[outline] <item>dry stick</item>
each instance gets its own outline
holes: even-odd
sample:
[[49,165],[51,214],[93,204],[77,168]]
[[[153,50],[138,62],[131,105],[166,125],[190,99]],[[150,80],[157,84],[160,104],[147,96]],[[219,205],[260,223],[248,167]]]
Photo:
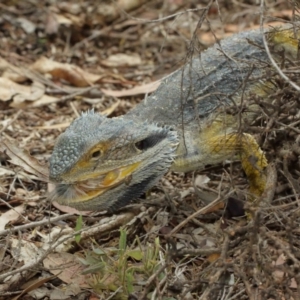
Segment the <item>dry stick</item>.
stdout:
[[276,189],[277,181],[277,174],[276,165],[273,163],[267,166],[267,174],[266,186],[264,191],[260,198],[261,200],[259,204],[259,209],[270,206],[271,202],[273,201]]
[[[7,272],[0,275],[0,282],[6,278],[15,274],[30,270],[36,267],[40,263],[57,247],[61,244],[79,234],[83,237],[86,237],[95,234],[94,228],[97,233],[104,232],[111,230],[117,226],[115,225],[121,226],[119,223],[125,220],[127,223],[133,219],[134,215],[133,213],[127,213],[123,215],[113,216],[110,224],[107,220],[103,225],[96,224],[88,228],[84,228],[80,230],[64,236],[59,238],[44,252],[41,251],[35,262],[32,262],[19,268],[19,269]],[[65,217],[74,216],[70,214],[64,216],[56,217],[58,218],[52,218],[52,222],[55,219],[56,221]],[[49,223],[49,219],[48,221],[35,222],[34,221],[35,225],[39,223],[45,224]],[[18,228],[22,227],[23,230],[26,226],[32,227],[32,223],[27,225],[19,226]],[[1,232],[2,235],[5,232],[10,232],[10,230],[6,230]],[[17,229],[15,227],[14,231]]]
[[227,195],[222,198],[221,197],[220,195],[213,201],[209,204],[197,211],[191,215],[175,227],[168,235],[168,236],[172,236],[170,235],[174,234],[183,227],[192,219],[198,216],[199,215],[204,214],[212,208],[217,204],[225,200],[224,199],[224,198],[228,198],[230,195],[234,193],[234,189],[227,194]]
[[116,295],[117,297],[117,295],[120,291],[122,288],[121,286],[116,290],[107,298],[105,299],[108,300],[113,299]]
[[[36,261],[32,262],[29,263],[16,270],[11,271],[0,275],[0,281],[2,281],[6,278],[15,274],[30,270],[34,268],[40,263],[57,247],[61,244],[70,239],[75,237],[78,234],[87,236],[87,233],[95,233],[90,229],[96,228],[97,226],[97,231],[99,234],[99,228],[103,228],[102,232],[107,230],[108,229],[112,229],[113,225],[118,224],[119,226],[118,222],[111,224],[103,224],[103,226],[99,226],[99,224],[96,224],[91,227],[82,229],[59,238],[44,252],[41,251],[38,255]],[[128,216],[127,217],[126,221],[128,222],[133,219],[133,214],[131,213],[123,214]],[[114,220],[118,221],[119,220],[118,216],[114,216]],[[43,224],[48,223],[50,223],[48,219],[47,222],[43,221],[42,220]],[[54,219],[58,220],[60,218],[58,217]],[[22,226],[18,226],[24,228],[26,225]],[[35,224],[36,224],[41,222],[35,222]],[[71,213],[70,215],[66,215],[68,216],[72,216]],[[0,232],[3,234],[4,231]],[[33,224],[29,224],[27,225],[31,225]]]
[[77,231],[76,233],[67,235],[65,238],[58,241],[57,241],[43,253],[42,252],[42,251],[39,253],[37,259],[33,262],[31,262],[17,269],[0,275],[0,282],[4,280],[8,277],[16,274],[19,273],[30,270],[34,268],[46,258],[48,254],[49,254],[58,246],[62,243],[63,243],[77,234],[79,233]]
[[177,13],[164,17],[156,19],[150,20],[139,18],[134,17],[129,14],[125,11],[119,8],[128,18],[138,21],[144,24],[151,23],[156,23],[165,21],[175,17],[177,17],[190,12],[195,12],[203,10],[206,10],[212,2],[212,0],[207,6],[203,8],[187,9],[183,11]]
[[194,256],[209,255],[217,253],[221,253],[221,249],[219,248],[210,248],[206,249],[182,249],[176,250],[176,251],[174,256],[178,257],[180,256],[189,255]]
[[[254,294],[250,284],[244,272],[241,272],[241,268],[240,270],[237,266],[234,266],[234,273],[238,275],[242,280],[245,286],[246,292],[249,298],[249,300],[255,300],[257,299]],[[244,260],[243,263],[245,263]],[[241,265],[243,265],[242,262]]]
[[[156,287],[153,292],[151,298],[151,300],[163,299],[163,295],[161,290],[161,286],[164,285],[164,288],[166,288],[167,276],[164,276],[158,283],[156,280]],[[157,297],[156,295],[157,293]]]
[[[210,299],[209,296],[215,286],[218,282],[220,277],[224,271],[226,271],[225,267],[220,267],[222,268],[217,269],[215,273],[212,275],[210,275],[209,279],[208,286],[202,295],[200,299],[200,300],[205,299]],[[229,242],[229,236],[227,235],[226,234],[225,239],[222,248],[221,255],[219,259],[222,262],[224,262],[228,248]]]
[[243,289],[242,289],[234,295],[232,297],[228,298],[226,296],[225,300],[229,300],[240,299],[242,298],[240,298],[241,296],[245,291],[244,287]]
[[[220,277],[225,269],[226,268],[222,267],[218,269],[217,270],[214,274],[209,276],[208,286],[202,295],[200,299],[208,299],[208,297],[214,286],[214,284],[217,284],[217,281]],[[207,251],[199,254],[201,255],[202,254],[206,255],[216,253],[221,253],[219,260],[221,262],[225,261],[226,254],[228,250],[229,242],[229,235],[225,235],[225,239],[221,250],[216,248],[208,249],[202,249],[202,251],[205,250]],[[187,294],[187,293],[191,291],[197,287],[199,283],[197,281],[197,283],[189,288],[181,294],[179,295],[184,298]],[[199,276],[199,281],[201,281],[201,276]],[[217,268],[215,267],[212,269],[214,270]],[[180,249],[177,253],[181,251]],[[212,253],[208,252],[212,251]]]
[[299,189],[299,185],[298,183],[292,176],[289,172],[287,168],[287,160],[284,156],[283,161],[283,170],[280,170],[280,171],[286,178],[289,183],[290,186],[293,192],[293,194],[297,202],[298,207],[300,207],[300,200],[298,196],[297,198],[298,192],[297,194],[296,187],[298,191]]
[[[300,134],[300,130],[294,127],[293,124],[287,125],[289,124],[285,124],[281,122],[277,121],[275,121],[276,123],[287,128],[292,130],[299,134]],[[298,120],[297,123],[299,122]]]
[[70,105],[73,111],[76,116],[77,119],[80,115],[80,114],[76,108],[73,102],[70,102]]
[[[144,19],[138,18],[133,17],[125,11],[120,9],[128,18],[138,21],[145,24],[149,23],[153,23],[162,22],[167,20],[171,18],[177,17],[184,14],[191,12],[195,12],[206,9],[206,7],[203,8],[189,9],[188,9],[184,11],[173,14],[162,18],[151,20]],[[92,35],[79,42],[73,47],[74,49],[77,48],[86,42],[88,42],[99,37],[104,34],[109,32],[111,28],[109,27],[111,26],[108,26],[104,28],[103,29],[93,33]]]
[[153,282],[157,277],[167,266],[166,262],[165,264],[164,262],[157,271],[150,276],[145,285],[144,291],[143,291],[142,295],[137,299],[142,300],[146,299],[147,294],[150,287]]
[[286,256],[288,258],[294,263],[294,267],[298,268],[298,270],[300,266],[299,261],[290,250],[287,246],[286,248],[286,244],[282,242],[283,241],[269,232],[267,230],[265,227],[261,227],[260,230],[260,232],[262,236],[263,239],[264,237],[267,241],[269,239],[273,241],[273,242],[277,248],[278,249],[282,250],[282,251]]
[[0,130],[0,134],[4,131],[5,131],[7,127],[11,125],[15,120],[16,122],[16,120],[22,112],[22,110],[20,110],[14,115],[13,119],[12,119],[4,125],[2,129]]
[[45,220],[34,222],[32,222],[28,224],[23,225],[0,231],[0,236],[5,235],[9,233],[13,233],[19,231],[25,230],[26,229],[33,228],[39,226],[44,225],[66,219],[75,215],[71,214],[65,214],[67,215],[63,215],[56,217],[55,217]]
[[[122,225],[126,222],[133,221],[134,217],[134,214],[129,212],[123,214],[115,215],[111,217],[102,219],[99,223],[84,229],[82,233],[82,239],[92,235],[106,231],[118,226],[118,225]],[[0,231],[0,236],[5,235],[19,231],[39,226],[57,222],[68,218],[70,217],[74,217],[74,214],[64,214],[66,215],[59,216],[44,220],[35,222],[31,222],[31,223]],[[140,217],[148,211],[145,211],[136,216],[135,219]],[[103,224],[100,223],[103,222]]]
[[264,22],[264,0],[260,0],[260,30],[262,34],[263,42],[265,49],[266,52],[271,63],[281,77],[288,83],[296,90],[299,92],[300,92],[300,87],[295,83],[288,78],[282,71],[273,58],[267,43],[263,28]]

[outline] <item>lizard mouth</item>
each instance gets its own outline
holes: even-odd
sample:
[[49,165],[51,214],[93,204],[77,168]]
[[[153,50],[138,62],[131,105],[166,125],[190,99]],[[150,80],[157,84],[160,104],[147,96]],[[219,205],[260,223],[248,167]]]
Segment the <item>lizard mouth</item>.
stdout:
[[50,196],[51,199],[58,202],[63,205],[69,205],[73,203],[79,204],[84,203],[101,195],[109,190],[114,188],[124,183],[129,186],[132,176],[133,172],[137,169],[141,162],[138,162],[133,164],[123,167],[115,169],[104,174],[101,174],[95,177],[69,184],[57,184],[54,190]]

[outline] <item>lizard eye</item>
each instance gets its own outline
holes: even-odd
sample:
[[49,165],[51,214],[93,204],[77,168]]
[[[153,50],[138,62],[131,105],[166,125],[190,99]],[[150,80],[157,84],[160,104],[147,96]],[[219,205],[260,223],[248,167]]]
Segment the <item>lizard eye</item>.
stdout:
[[99,150],[97,150],[92,153],[92,158],[99,158],[101,156],[102,152]]
[[145,149],[144,140],[142,140],[140,141],[136,143],[135,142],[135,147],[139,150],[141,151]]

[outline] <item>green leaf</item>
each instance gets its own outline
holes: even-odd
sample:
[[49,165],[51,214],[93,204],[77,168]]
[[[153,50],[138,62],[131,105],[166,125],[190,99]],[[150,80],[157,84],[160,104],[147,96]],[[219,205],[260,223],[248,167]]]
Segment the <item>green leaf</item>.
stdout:
[[95,254],[100,255],[106,255],[106,251],[105,253],[101,248],[95,248],[92,244],[92,249]]
[[138,261],[141,261],[143,257],[143,252],[140,250],[131,250],[127,251],[128,258],[129,257],[130,257]]
[[100,262],[96,264],[87,268],[82,271],[82,274],[87,274],[99,272],[104,270],[105,268],[106,270],[106,263],[102,262]]
[[128,293],[132,293],[134,289],[133,287],[134,277],[132,272],[127,272],[126,275],[126,279],[127,289]]
[[120,236],[119,245],[120,255],[123,254],[126,249],[127,238],[127,234],[125,230],[121,228],[120,231]]
[[[83,219],[81,214],[77,219],[76,222],[75,232],[80,231],[83,227]],[[81,235],[80,233],[75,235],[75,239],[76,243],[79,243],[81,239]]]

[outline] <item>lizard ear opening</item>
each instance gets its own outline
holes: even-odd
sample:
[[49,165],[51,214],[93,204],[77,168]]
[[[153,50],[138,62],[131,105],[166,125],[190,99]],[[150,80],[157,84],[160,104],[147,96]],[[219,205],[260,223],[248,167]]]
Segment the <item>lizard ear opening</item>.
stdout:
[[165,135],[154,135],[146,138],[135,143],[135,147],[139,150],[141,151],[145,151],[149,149],[150,148],[154,147],[156,145],[165,138]]

